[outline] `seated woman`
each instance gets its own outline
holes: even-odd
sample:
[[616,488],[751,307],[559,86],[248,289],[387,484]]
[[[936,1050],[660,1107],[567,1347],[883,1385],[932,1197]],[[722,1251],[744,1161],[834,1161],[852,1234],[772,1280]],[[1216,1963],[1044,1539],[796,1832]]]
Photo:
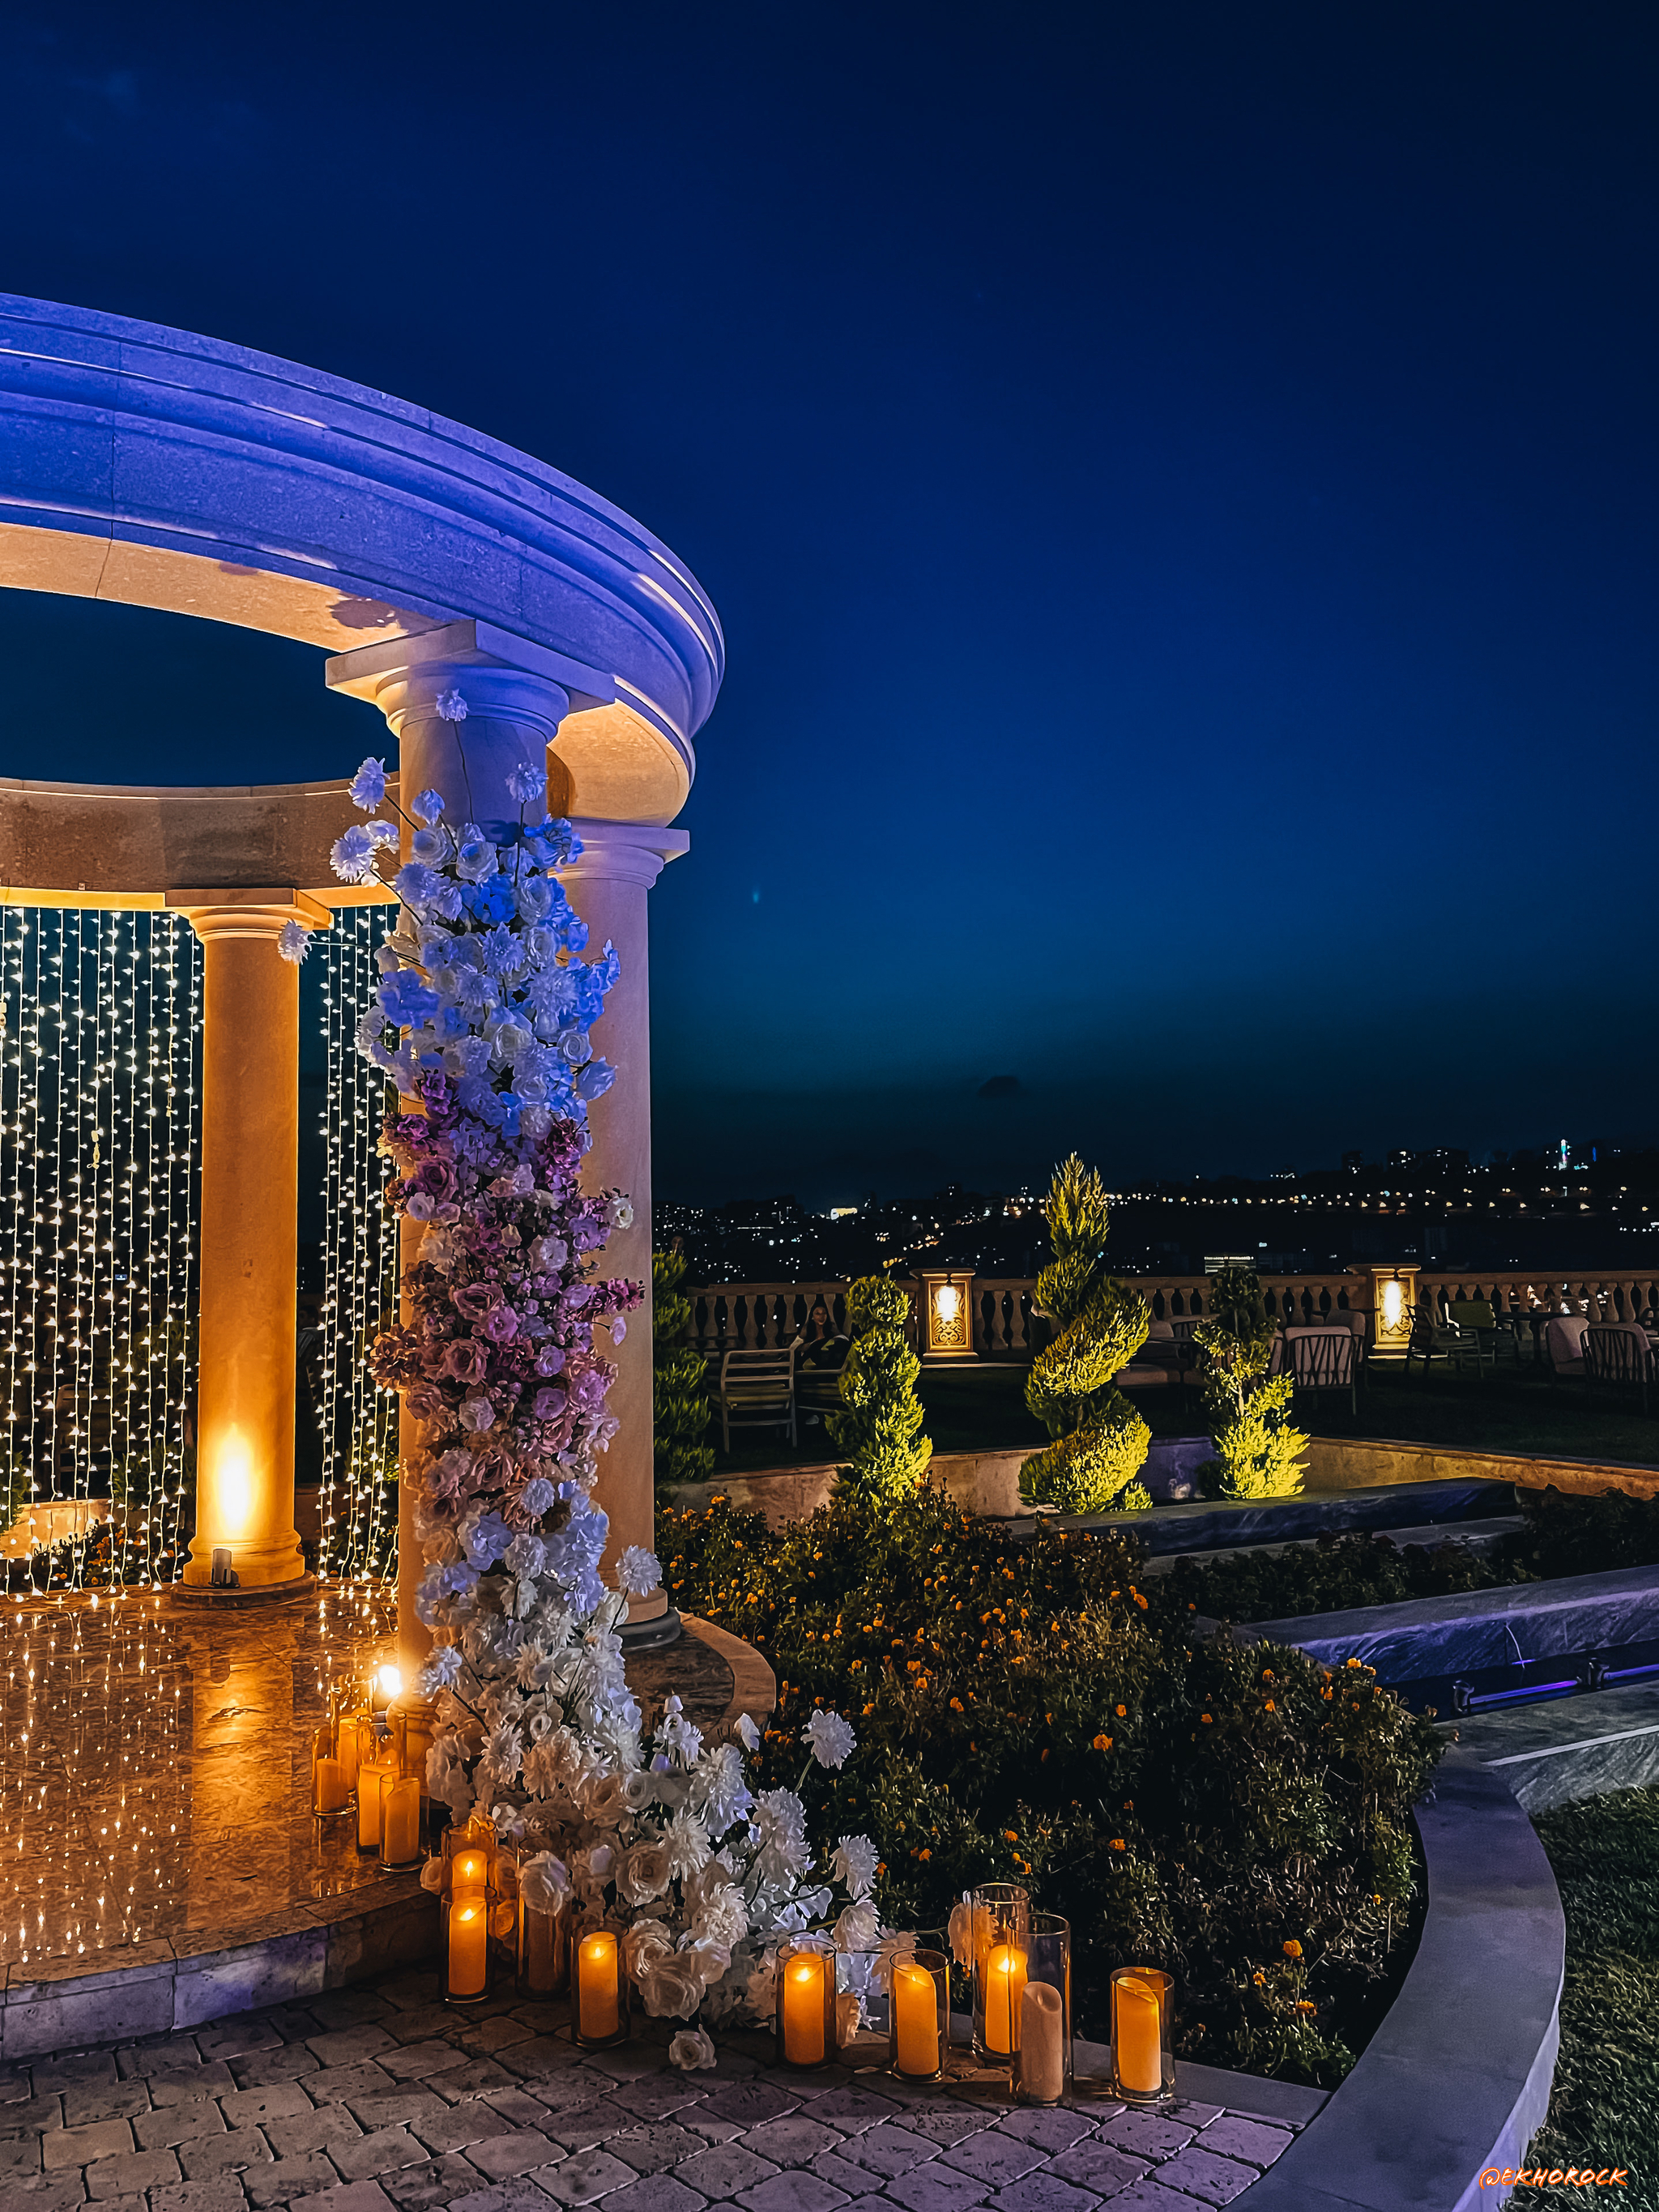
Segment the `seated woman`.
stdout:
[[800,1347],[799,1364],[802,1367],[826,1370],[838,1370],[845,1362],[850,1342],[845,1333],[837,1331],[825,1299],[821,1296],[816,1298],[796,1340]]

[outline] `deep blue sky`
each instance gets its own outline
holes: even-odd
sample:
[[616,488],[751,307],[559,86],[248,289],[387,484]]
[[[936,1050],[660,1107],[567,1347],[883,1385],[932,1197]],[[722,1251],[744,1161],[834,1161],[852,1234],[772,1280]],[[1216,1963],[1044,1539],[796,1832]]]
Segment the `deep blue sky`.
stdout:
[[[658,1188],[689,1199],[793,1188],[813,1203],[961,1178],[1012,1188],[1075,1144],[1116,1177],[1331,1162],[1343,1147],[1655,1132],[1656,483],[1655,15],[1650,6],[824,5],[544,5],[516,10],[1,9],[7,289],[171,322],[314,363],[433,406],[540,454],[635,513],[693,566],[723,614],[731,664],[686,816],[695,848],[653,893]],[[320,655],[167,617],[0,594],[0,771],[127,781],[287,781],[349,771],[380,726],[321,689]]]

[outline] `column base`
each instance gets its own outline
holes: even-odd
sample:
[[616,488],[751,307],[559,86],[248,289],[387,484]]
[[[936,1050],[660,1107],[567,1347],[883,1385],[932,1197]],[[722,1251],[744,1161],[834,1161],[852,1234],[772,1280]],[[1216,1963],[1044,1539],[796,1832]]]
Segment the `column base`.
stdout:
[[662,1647],[678,1642],[683,1632],[683,1625],[678,1609],[671,1606],[663,1613],[646,1620],[623,1622],[617,1632],[623,1650],[629,1652]]
[[286,1582],[255,1584],[245,1587],[221,1587],[210,1583],[178,1581],[168,1587],[173,1602],[199,1610],[228,1610],[265,1605],[297,1597],[308,1597],[317,1590],[317,1577],[307,1571]]

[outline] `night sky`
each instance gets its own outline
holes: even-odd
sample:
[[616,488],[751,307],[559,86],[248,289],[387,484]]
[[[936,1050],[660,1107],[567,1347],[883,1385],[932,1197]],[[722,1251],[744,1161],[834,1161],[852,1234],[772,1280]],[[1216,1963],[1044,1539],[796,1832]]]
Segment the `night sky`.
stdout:
[[[1012,1189],[1075,1145],[1115,1179],[1334,1163],[1343,1148],[1656,1135],[1656,103],[1659,18],[1650,6],[1241,6],[544,5],[517,9],[0,9],[5,289],[204,331],[387,388],[538,453],[636,514],[693,568],[724,617],[730,666],[685,815],[694,848],[653,893],[658,1192],[688,1200],[790,1190],[814,1205],[963,1182]],[[0,773],[126,783],[294,781],[346,774],[385,738],[378,716],[328,695],[310,649],[155,613],[0,593]]]

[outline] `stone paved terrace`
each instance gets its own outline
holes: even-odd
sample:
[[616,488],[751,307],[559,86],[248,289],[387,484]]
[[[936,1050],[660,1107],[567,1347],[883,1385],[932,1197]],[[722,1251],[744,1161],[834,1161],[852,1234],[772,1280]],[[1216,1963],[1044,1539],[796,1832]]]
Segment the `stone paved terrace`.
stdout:
[[[315,2212],[528,2212],[594,2205],[607,2212],[702,2212],[705,2205],[773,2212],[1190,2212],[1233,2203],[1293,2138],[1293,2123],[1191,2100],[1154,2117],[1104,2100],[1074,2110],[1022,2111],[986,2085],[915,2088],[838,2067],[804,2076],[773,2067],[769,2039],[750,2035],[723,2045],[718,2069],[689,2076],[665,2067],[665,2025],[650,2022],[633,2044],[586,2057],[557,2033],[567,2008],[504,1996],[465,2016],[439,2004],[434,1975],[405,1970],[367,1985],[179,2033],[61,2054],[10,2069],[0,2081],[0,2202],[11,2212],[56,2212],[91,2201],[111,2212],[234,2212],[302,2205]],[[1312,2114],[1322,2099],[1264,2082],[1262,2101]]]

